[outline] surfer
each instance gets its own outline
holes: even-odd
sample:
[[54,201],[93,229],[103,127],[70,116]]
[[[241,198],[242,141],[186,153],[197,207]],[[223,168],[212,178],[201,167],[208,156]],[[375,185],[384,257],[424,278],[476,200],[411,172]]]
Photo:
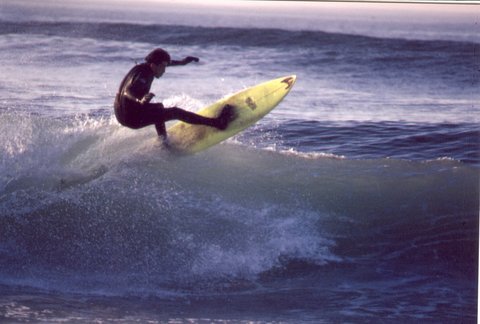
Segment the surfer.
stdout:
[[167,66],[178,66],[200,61],[197,57],[188,56],[179,61],[175,60],[171,60],[169,53],[161,48],[157,48],[147,55],[144,62],[133,67],[124,78],[115,99],[114,107],[116,118],[121,125],[134,129],[138,129],[151,125],[155,125],[157,134],[165,140],[167,136],[165,126],[165,122],[176,119],[191,124],[197,124],[211,126],[224,131],[233,117],[233,107],[227,105],[223,109],[219,116],[215,118],[209,118],[185,110],[177,107],[173,107],[165,108],[162,103],[150,103],[155,95],[149,91],[154,78],[160,78],[165,72]]

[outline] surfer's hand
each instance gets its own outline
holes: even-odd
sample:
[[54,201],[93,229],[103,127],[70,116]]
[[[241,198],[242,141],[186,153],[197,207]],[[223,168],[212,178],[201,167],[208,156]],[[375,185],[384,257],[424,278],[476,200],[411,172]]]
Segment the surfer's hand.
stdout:
[[153,93],[149,93],[145,95],[140,101],[141,104],[143,105],[148,103],[152,100],[155,95]]
[[188,56],[184,59],[185,64],[191,63],[192,62],[199,62],[199,58],[198,57]]

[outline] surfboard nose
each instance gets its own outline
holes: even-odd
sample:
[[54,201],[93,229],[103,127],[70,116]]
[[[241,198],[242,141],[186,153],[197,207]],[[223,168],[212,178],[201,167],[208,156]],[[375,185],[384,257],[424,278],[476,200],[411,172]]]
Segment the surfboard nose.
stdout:
[[282,83],[286,83],[287,85],[285,89],[286,90],[290,89],[292,87],[296,80],[296,75],[292,75],[285,78],[280,82]]

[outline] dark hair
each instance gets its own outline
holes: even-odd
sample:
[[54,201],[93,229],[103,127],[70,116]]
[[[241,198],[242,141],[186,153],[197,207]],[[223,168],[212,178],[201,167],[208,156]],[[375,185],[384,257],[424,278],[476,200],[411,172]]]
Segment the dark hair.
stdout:
[[148,63],[161,64],[159,63],[165,62],[170,63],[171,59],[169,53],[161,48],[157,48],[151,52],[145,57],[145,61]]

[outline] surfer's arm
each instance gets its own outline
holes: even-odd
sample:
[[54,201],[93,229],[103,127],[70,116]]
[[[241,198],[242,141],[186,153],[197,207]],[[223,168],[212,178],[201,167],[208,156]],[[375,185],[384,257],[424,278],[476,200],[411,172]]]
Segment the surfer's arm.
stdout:
[[150,88],[151,81],[149,81],[147,77],[140,73],[135,75],[127,85],[123,93],[124,97],[131,101],[142,105],[150,102],[155,95],[149,92]]
[[144,97],[139,99],[130,92],[129,89],[126,89],[123,94],[124,96],[125,97],[134,102],[140,104],[144,105],[144,104],[148,103],[152,100],[155,95],[152,93],[147,93]]
[[182,60],[171,60],[169,64],[169,66],[174,66],[185,65],[192,62],[199,62],[199,58],[191,56],[187,56],[189,57],[186,57]]
[[140,100],[142,100],[138,98],[131,93],[130,89],[127,88],[123,93],[123,96],[131,101],[138,103],[140,103]]

